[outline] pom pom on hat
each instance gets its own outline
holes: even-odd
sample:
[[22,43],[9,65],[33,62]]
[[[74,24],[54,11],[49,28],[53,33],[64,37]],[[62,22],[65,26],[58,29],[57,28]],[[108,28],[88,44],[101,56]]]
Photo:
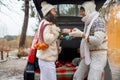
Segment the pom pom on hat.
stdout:
[[41,3],[41,7],[42,7],[48,4],[46,1],[44,1]]
[[41,4],[42,9],[41,10],[43,14],[44,17],[51,9],[56,8],[54,6],[50,4],[45,1],[44,0]]

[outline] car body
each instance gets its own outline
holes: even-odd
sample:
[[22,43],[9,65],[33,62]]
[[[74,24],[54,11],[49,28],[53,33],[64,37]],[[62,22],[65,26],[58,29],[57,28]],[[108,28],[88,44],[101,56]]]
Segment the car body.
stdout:
[[[79,9],[81,4],[86,1],[90,1],[88,0],[45,0],[49,3],[55,5],[56,9],[57,9],[58,15],[56,19],[57,26],[61,28],[61,29],[68,28],[70,29],[73,28],[77,27],[78,28],[81,30],[85,29],[84,28],[84,24],[81,20],[81,17],[79,13]],[[81,39],[82,38],[74,38],[70,40],[67,40],[63,38],[62,40],[61,38],[61,44],[60,44],[62,48],[62,50],[59,56],[58,61],[65,62],[72,62],[73,59],[80,56],[79,54],[79,50]],[[34,54],[31,52],[28,57],[28,62],[24,72],[24,80],[35,80],[35,73],[40,71],[39,70],[39,69],[37,61],[36,54]],[[41,11],[41,7],[40,5],[43,0],[33,0],[34,3],[39,14],[42,19],[43,15]],[[71,11],[74,11],[74,13],[69,15],[68,13],[65,14],[61,14],[61,11],[65,11],[66,9],[68,10],[67,6],[71,7],[71,6],[75,8]],[[97,10],[101,9],[100,8],[106,0],[95,0],[95,2],[97,6]],[[73,70],[71,76],[74,74],[75,70]],[[68,80],[66,79],[60,79],[63,80]],[[66,35],[65,33],[64,36]],[[37,50],[32,50],[35,51]],[[72,69],[71,66],[70,68]],[[73,79],[68,79],[71,80]],[[59,74],[58,72],[57,74]]]

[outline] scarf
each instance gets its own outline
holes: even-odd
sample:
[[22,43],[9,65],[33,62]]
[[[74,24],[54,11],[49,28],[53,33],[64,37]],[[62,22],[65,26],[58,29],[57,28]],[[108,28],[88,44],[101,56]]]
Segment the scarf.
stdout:
[[80,51],[81,57],[85,57],[85,64],[88,65],[91,63],[90,53],[89,46],[87,39],[90,32],[91,27],[95,19],[97,19],[97,18],[99,15],[100,14],[96,11],[95,11],[90,14],[82,18],[82,21],[86,22],[85,23],[84,33],[86,34],[87,38],[83,39],[82,39],[80,47]]
[[41,22],[37,31],[35,34],[35,35],[32,42],[31,48],[34,48],[35,44],[39,42],[40,41],[39,37],[40,39],[40,28],[42,27],[40,27],[44,21],[45,20],[41,21]]

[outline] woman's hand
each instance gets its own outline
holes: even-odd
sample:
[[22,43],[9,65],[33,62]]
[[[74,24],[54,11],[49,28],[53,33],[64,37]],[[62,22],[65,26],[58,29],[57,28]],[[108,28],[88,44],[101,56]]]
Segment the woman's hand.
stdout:
[[68,34],[69,32],[70,34],[70,29],[64,28],[66,29],[62,29],[62,33]]
[[82,37],[83,33],[82,31],[77,28],[75,28],[72,30],[73,31],[69,33],[70,36],[77,37]]

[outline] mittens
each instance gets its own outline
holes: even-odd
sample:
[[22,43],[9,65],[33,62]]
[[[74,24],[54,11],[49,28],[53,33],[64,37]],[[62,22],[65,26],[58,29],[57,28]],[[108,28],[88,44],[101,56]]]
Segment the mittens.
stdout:
[[70,29],[62,29],[62,33],[66,33],[66,34],[70,32]]
[[73,31],[69,33],[70,36],[77,37],[82,37],[83,33],[82,31],[77,28],[75,28],[72,30]]

